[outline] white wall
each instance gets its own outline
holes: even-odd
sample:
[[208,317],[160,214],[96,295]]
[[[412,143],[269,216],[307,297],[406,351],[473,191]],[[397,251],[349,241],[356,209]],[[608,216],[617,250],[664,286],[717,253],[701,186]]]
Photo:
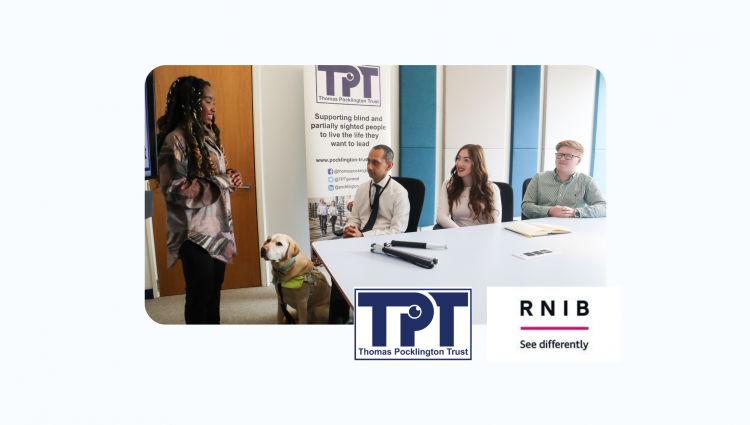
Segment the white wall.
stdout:
[[[299,245],[304,254],[311,256],[307,211],[306,164],[304,129],[303,76],[302,66],[253,66],[253,99],[255,138],[256,187],[258,195],[259,245],[270,234],[283,233],[292,237]],[[270,276],[270,264],[260,259],[262,266],[262,283],[267,286]]]
[[596,69],[589,66],[546,66],[544,121],[542,136],[542,171],[555,169],[554,155],[556,144],[564,140],[574,140],[582,144],[584,148],[584,154],[577,170],[586,174],[590,174],[591,164],[591,151],[593,135],[593,125],[596,79]]
[[443,172],[446,179],[455,163],[454,159],[460,147],[466,144],[479,144],[484,148],[490,180],[507,182],[509,178],[510,144],[510,113],[512,68],[508,66],[445,66],[445,136]]

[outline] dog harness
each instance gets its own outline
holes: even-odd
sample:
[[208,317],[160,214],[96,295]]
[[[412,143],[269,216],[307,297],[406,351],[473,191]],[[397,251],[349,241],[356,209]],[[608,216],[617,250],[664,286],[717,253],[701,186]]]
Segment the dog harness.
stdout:
[[310,271],[300,276],[293,278],[286,282],[280,282],[280,275],[282,275],[293,265],[296,260],[296,255],[289,264],[281,269],[274,269],[272,284],[276,285],[278,294],[280,298],[282,311],[287,320],[287,324],[296,324],[287,309],[283,296],[281,288],[300,289],[304,283],[308,283],[310,286],[310,295],[312,295],[318,282],[321,278],[321,273],[318,268],[314,266]]
[[[311,285],[311,295],[318,281],[321,277],[321,273],[317,267],[313,266],[310,272],[304,274],[293,278],[286,282],[281,282],[280,284],[282,288],[296,289],[300,289],[305,282]],[[293,265],[296,260],[295,256],[289,264],[281,269],[274,269],[272,284],[277,285],[280,281],[280,277]]]

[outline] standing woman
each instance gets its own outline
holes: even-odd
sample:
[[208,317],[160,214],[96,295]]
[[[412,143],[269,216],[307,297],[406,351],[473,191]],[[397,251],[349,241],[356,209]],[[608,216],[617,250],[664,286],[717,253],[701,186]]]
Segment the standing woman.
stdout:
[[499,188],[489,180],[483,149],[480,145],[469,144],[462,147],[456,157],[456,162],[451,172],[451,177],[442,186],[439,198],[437,217],[437,223],[443,228],[453,228],[500,222],[501,201]]
[[328,216],[330,217],[330,221],[332,225],[332,233],[336,232],[335,231],[335,227],[337,218],[337,214],[338,214],[335,201],[332,201],[330,206],[328,208]]
[[167,227],[168,268],[173,267],[181,258],[186,286],[186,294],[184,315],[187,324],[220,324],[220,292],[224,278],[225,264],[231,264],[236,252],[229,195],[243,183],[240,173],[227,168],[218,128],[215,123],[215,93],[208,82],[192,76],[178,78],[169,89],[164,116],[157,120],[157,139],[160,185],[166,203],[167,217]]

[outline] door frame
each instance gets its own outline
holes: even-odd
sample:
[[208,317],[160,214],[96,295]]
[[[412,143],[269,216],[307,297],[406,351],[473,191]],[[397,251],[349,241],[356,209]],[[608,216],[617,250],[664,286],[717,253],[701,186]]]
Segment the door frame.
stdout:
[[[152,283],[152,292],[154,298],[160,298],[158,275],[155,248],[153,224],[153,218],[149,217],[145,221],[146,254],[148,261],[145,266],[150,275]],[[150,192],[150,187],[147,180],[145,183],[145,190]]]
[[[261,91],[262,67],[254,65],[251,69],[252,74],[253,120],[254,155],[255,167],[256,197],[256,213],[258,228],[258,246],[260,247],[265,240],[267,234],[266,221],[266,207],[263,174],[263,146],[262,129],[263,125],[261,105],[261,99],[262,95]],[[259,256],[261,287],[269,286],[269,277],[271,274],[271,265],[270,263]]]

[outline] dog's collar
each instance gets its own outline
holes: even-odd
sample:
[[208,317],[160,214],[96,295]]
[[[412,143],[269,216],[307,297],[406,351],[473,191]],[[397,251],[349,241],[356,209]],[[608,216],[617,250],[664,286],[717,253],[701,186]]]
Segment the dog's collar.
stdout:
[[285,273],[288,269],[290,269],[295,262],[296,260],[296,255],[290,262],[289,264],[284,267],[280,269],[277,269],[273,268],[273,270],[277,273],[274,273],[273,279],[272,283],[275,284],[281,280],[277,278],[277,274],[281,275]]
[[289,264],[284,267],[281,269],[273,269],[275,270],[279,273],[283,273],[282,274],[288,270],[294,264],[296,260],[296,257],[297,256],[293,257]]

